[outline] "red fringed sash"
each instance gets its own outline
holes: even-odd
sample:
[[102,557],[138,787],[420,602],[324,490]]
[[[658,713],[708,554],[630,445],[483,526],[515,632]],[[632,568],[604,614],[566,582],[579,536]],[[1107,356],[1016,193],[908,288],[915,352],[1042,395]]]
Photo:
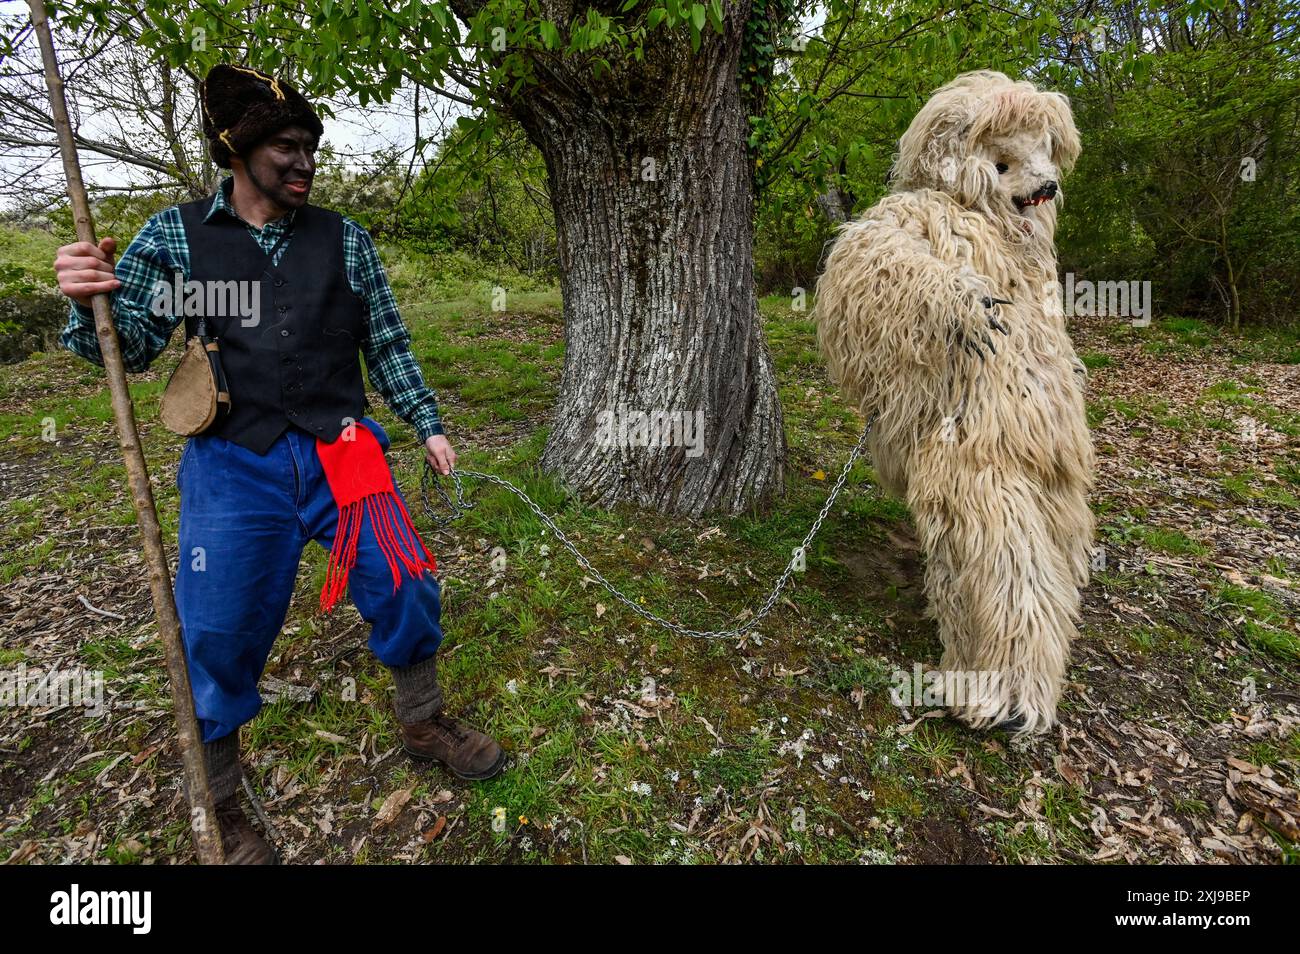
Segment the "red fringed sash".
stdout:
[[346,590],[348,572],[355,564],[358,538],[363,520],[363,507],[392,572],[395,592],[401,585],[401,567],[417,578],[423,567],[436,572],[436,562],[420,538],[400,497],[396,494],[391,474],[382,449],[373,433],[362,423],[347,428],[331,445],[317,439],[316,448],[331,491],[339,508],[339,518],[320,601],[321,610],[328,613]]

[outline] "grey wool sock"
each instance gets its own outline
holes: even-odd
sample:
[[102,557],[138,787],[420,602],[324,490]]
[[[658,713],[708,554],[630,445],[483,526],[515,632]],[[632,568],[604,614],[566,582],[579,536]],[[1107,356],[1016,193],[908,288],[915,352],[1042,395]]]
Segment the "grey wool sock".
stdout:
[[402,667],[387,667],[392,675],[395,688],[394,707],[398,721],[408,724],[423,721],[437,714],[442,709],[443,701],[437,675],[435,655],[414,664]]
[[[237,730],[216,740],[203,744],[203,756],[208,778],[209,787],[215,806],[237,792],[242,776],[242,769],[239,762],[239,734]],[[188,801],[189,793],[187,781],[182,774],[182,786]]]

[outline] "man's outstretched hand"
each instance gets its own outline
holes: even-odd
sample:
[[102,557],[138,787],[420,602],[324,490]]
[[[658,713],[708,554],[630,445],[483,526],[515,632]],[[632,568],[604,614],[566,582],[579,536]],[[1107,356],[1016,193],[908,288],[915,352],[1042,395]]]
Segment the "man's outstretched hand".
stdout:
[[456,454],[450,443],[444,435],[434,435],[427,439],[425,446],[426,458],[432,467],[439,473],[447,476],[455,466],[457,458]]
[[122,283],[115,277],[113,261],[117,243],[114,237],[106,237],[99,241],[98,247],[87,242],[78,242],[59,248],[54,264],[60,290],[64,295],[85,307],[90,307],[92,296],[97,293],[115,291]]

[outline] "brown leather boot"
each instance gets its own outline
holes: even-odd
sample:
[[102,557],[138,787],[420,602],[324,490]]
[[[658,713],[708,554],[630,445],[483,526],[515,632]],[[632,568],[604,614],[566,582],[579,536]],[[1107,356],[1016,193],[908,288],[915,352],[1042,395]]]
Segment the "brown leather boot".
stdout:
[[461,779],[484,780],[497,776],[505,766],[506,755],[499,745],[490,737],[445,714],[436,714],[429,719],[412,723],[399,722],[400,732],[405,750],[414,758],[425,761],[437,761]]
[[215,806],[217,818],[221,833],[226,865],[277,865],[281,862],[278,853],[251,825],[239,804],[238,795],[234,794]]

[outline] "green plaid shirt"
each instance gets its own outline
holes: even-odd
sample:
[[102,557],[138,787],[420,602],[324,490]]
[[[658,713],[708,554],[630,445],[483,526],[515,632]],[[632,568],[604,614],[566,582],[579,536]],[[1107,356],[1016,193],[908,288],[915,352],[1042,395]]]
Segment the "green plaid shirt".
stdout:
[[[354,220],[343,216],[344,262],[351,288],[366,301],[366,333],[361,346],[370,380],[397,416],[414,426],[422,443],[431,436],[444,433],[435,394],[427,386],[410,346],[410,335],[399,314],[396,302],[375,246],[368,232]],[[166,347],[182,316],[155,315],[150,306],[158,281],[171,285],[175,270],[190,278],[190,253],[178,206],[172,206],[151,217],[115,264],[115,276],[123,284],[112,293],[112,311],[127,372],[143,372]],[[103,365],[91,310],[74,302],[60,345],[97,364]],[[268,253],[294,220],[292,212],[259,228],[243,223],[261,248]],[[221,213],[242,221],[228,201],[234,177],[225,178],[204,221]],[[278,264],[291,240],[286,239],[274,259]]]

